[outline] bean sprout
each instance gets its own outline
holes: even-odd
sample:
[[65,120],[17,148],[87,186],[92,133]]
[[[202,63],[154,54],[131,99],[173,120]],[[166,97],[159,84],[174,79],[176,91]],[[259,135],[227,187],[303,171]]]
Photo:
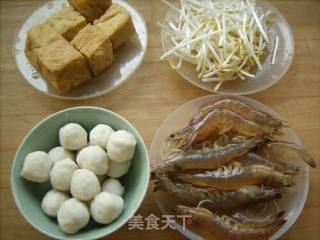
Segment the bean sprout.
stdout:
[[[177,20],[158,25],[167,33],[170,44],[170,49],[159,58],[163,60],[173,56],[179,58],[176,65],[171,64],[173,68],[180,68],[184,61],[194,65],[199,79],[204,82],[212,82],[216,84],[214,90],[217,92],[224,82],[236,80],[255,79],[257,69],[262,69],[264,60],[269,52],[270,46],[270,35],[269,31],[271,22],[269,17],[273,11],[265,11],[256,5],[256,0],[180,0],[180,8],[165,0],[161,0],[178,14]],[[279,43],[279,38],[275,35],[275,42],[271,61],[274,65]]]

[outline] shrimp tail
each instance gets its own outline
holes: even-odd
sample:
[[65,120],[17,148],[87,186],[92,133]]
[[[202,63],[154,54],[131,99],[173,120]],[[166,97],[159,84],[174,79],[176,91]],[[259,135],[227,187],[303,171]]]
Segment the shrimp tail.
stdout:
[[283,128],[288,128],[289,126],[288,122],[284,120],[273,115],[271,115],[268,113],[264,111],[260,111],[260,112],[273,119],[274,120],[275,120],[280,123],[280,126],[278,127]]
[[285,210],[281,210],[275,215],[275,219],[279,219],[283,217],[285,213]]
[[272,148],[281,148],[294,151],[295,152],[299,155],[300,158],[310,166],[314,168],[318,165],[317,164],[316,162],[310,154],[306,152],[306,150],[300,145],[293,143],[282,141],[277,141],[279,142],[274,142],[267,144],[267,148],[272,150]]
[[310,166],[314,168],[318,167],[317,166],[317,164],[311,155],[303,149],[302,149],[299,151],[299,155],[304,162],[305,162]]
[[286,162],[279,162],[281,161],[274,163],[278,169],[276,169],[283,173],[287,175],[296,175],[305,174],[306,172],[305,170],[298,166],[297,166],[294,164]]
[[271,222],[270,229],[272,232],[273,233],[278,230],[281,226],[285,224],[287,221],[286,219],[279,219],[277,220],[272,223]]

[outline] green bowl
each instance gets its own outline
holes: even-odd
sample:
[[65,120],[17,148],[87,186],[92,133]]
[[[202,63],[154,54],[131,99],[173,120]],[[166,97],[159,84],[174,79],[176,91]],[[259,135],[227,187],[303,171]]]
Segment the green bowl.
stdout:
[[[44,119],[29,132],[20,145],[15,156],[11,171],[11,186],[14,199],[18,208],[24,217],[31,225],[44,234],[56,239],[97,239],[109,235],[125,224],[135,213],[141,204],[145,196],[148,186],[150,173],[148,152],[142,138],[134,127],[125,119],[119,115],[105,109],[93,107],[77,107],[64,110],[56,113]],[[124,129],[133,134],[137,140],[137,146],[130,170],[127,174],[120,179],[126,190],[124,197],[124,210],[120,217],[112,223],[108,225],[101,225],[91,220],[87,227],[73,235],[65,234],[59,227],[56,219],[46,216],[40,207],[42,199],[47,191],[51,188],[49,183],[39,184],[30,182],[24,179],[19,175],[22,168],[25,156],[29,153],[35,151],[43,151],[47,152],[51,149],[59,145],[58,132],[60,127],[71,122],[80,123],[88,132],[96,125],[100,123],[107,124],[116,130]]]

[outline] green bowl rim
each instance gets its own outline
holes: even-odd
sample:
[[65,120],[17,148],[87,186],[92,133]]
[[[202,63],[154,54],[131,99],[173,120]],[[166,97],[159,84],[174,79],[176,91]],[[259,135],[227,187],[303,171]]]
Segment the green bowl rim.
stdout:
[[57,239],[64,240],[68,239],[68,237],[62,237],[49,233],[45,231],[40,228],[30,220],[21,208],[20,203],[16,194],[16,190],[13,183],[14,181],[14,167],[16,163],[18,154],[28,138],[34,130],[38,128],[42,124],[47,121],[51,118],[60,114],[71,111],[80,109],[95,110],[101,111],[115,116],[119,118],[132,128],[135,132],[136,135],[142,143],[143,150],[146,154],[148,165],[147,163],[147,167],[148,177],[143,192],[140,197],[139,202],[130,215],[110,233],[103,233],[88,239],[88,240],[101,238],[111,234],[115,232],[127,223],[131,217],[135,214],[141,205],[146,195],[148,188],[150,180],[150,159],[148,151],[145,143],[142,137],[136,128],[126,119],[122,116],[110,110],[103,108],[99,107],[87,106],[81,106],[75,107],[65,109],[54,113],[46,117],[36,124],[27,134],[23,139],[15,153],[14,160],[11,166],[10,177],[10,182],[11,190],[13,197],[15,203],[19,211],[27,222],[37,230],[47,236]]

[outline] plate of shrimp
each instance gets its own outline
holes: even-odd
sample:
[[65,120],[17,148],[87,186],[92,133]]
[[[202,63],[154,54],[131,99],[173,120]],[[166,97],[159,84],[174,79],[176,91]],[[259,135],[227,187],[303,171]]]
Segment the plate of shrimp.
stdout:
[[303,208],[307,197],[309,186],[309,168],[315,168],[317,164],[310,154],[304,149],[298,137],[285,120],[271,109],[256,101],[245,97],[222,95],[210,95],[196,99],[181,106],[168,117],[161,125],[152,142],[150,153],[152,164],[153,191],[158,206],[163,214],[178,216],[182,215],[188,218],[187,222],[178,220],[174,223],[174,227],[189,239],[235,239],[244,240],[259,239],[263,240],[272,239],[277,239],[285,233],[297,219]]

